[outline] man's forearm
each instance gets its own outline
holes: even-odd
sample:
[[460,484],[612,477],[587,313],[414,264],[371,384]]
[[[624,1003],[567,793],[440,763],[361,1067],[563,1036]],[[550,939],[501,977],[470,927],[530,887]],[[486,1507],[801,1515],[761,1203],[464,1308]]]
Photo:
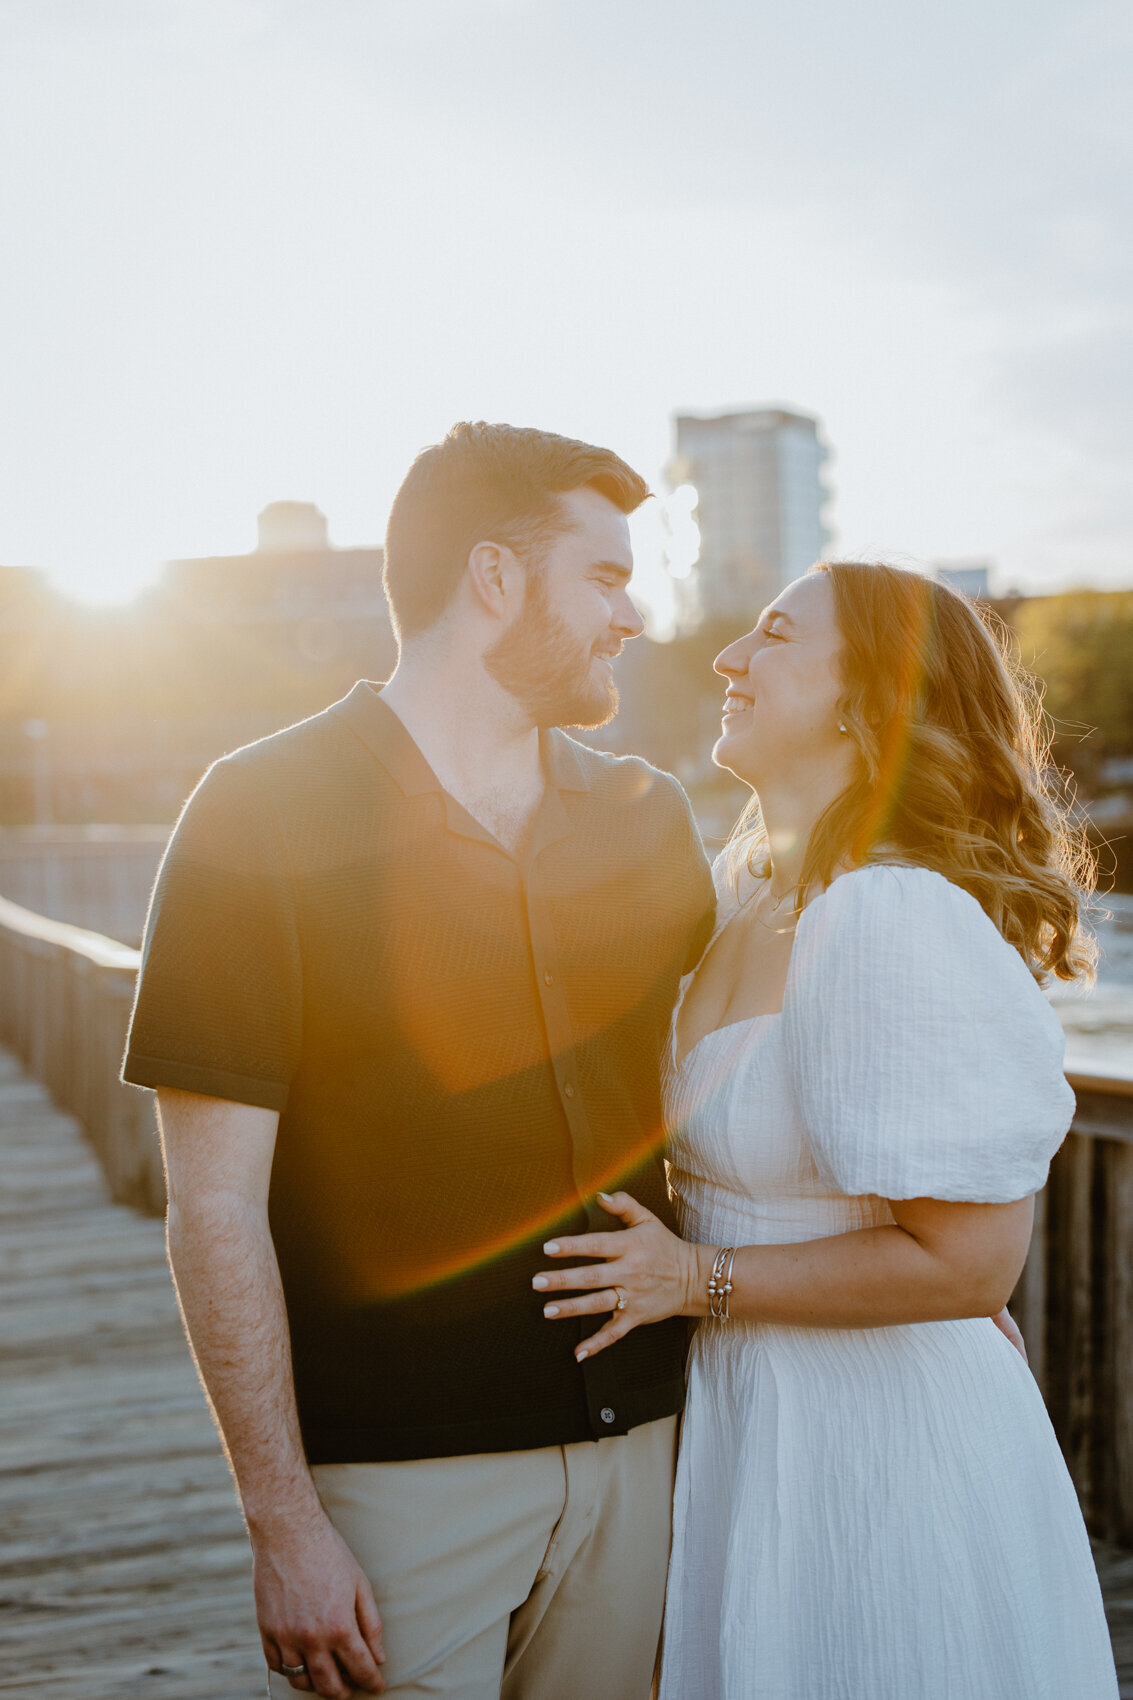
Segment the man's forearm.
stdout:
[[192,1350],[232,1468],[245,1515],[252,1533],[282,1521],[290,1525],[322,1513],[302,1448],[294,1392],[288,1327],[278,1267],[264,1211],[229,1193],[213,1192],[195,1198],[189,1206],[171,1204],[168,1222],[168,1248],[177,1294]]
[[321,1506],[305,1460],[297,1417],[286,1311],[267,1209],[278,1115],[265,1109],[160,1087],[157,1100],[169,1191],[168,1241],[170,1261],[189,1340],[231,1464],[252,1540],[256,1609],[265,1656],[269,1668],[306,1667],[292,1685],[338,1700],[352,1692],[383,1693],[381,1621],[369,1581]]

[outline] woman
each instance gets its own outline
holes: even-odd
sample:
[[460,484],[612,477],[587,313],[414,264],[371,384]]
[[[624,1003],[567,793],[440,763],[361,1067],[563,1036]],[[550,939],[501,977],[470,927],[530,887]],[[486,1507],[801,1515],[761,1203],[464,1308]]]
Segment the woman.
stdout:
[[[834,562],[792,584],[715,664],[729,682],[716,758],[755,791],[724,862],[719,927],[677,1009],[667,1087],[672,1181],[686,1240],[678,1240],[625,1193],[607,1202],[626,1229],[547,1245],[551,1266],[537,1278],[551,1320],[614,1311],[577,1354],[593,1356],[633,1327],[675,1313],[697,1318],[676,1497],[661,1700],[1100,1700],[1118,1693],[1097,1581],[1075,1496],[1038,1392],[1022,1358],[988,1318],[1005,1304],[1026,1258],[1034,1196],[1073,1116],[1059,1026],[1036,980],[1088,973],[1091,953],[1078,921],[1085,853],[1043,782],[1037,711],[971,606],[944,586],[886,567]],[[605,1261],[564,1269],[579,1254]]]

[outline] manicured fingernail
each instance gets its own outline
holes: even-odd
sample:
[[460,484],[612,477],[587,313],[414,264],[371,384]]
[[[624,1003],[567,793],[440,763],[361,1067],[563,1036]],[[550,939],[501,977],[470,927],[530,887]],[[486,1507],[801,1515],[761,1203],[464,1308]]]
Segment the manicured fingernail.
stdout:
[[581,1362],[589,1356],[589,1351],[585,1348],[579,1348],[576,1352],[576,1361]]
[[555,1317],[559,1315],[559,1307],[555,1304],[550,1304],[544,1307],[544,1316],[550,1318]]
[[549,1285],[548,1278],[542,1275],[539,1275],[533,1278],[532,1284],[535,1289],[540,1290],[546,1289]]
[[545,1243],[543,1248],[545,1253],[549,1255],[554,1255],[558,1253],[560,1248],[558,1241],[551,1241]]
[[604,1192],[599,1192],[597,1195],[599,1199],[605,1202],[612,1202],[612,1195]]

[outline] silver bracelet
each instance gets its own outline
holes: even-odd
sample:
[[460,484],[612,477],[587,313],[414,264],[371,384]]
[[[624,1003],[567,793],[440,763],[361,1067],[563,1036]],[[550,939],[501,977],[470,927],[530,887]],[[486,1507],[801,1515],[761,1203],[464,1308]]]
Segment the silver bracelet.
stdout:
[[731,1276],[736,1254],[735,1247],[721,1247],[717,1252],[708,1284],[709,1314],[715,1319],[730,1320],[730,1297],[733,1289]]

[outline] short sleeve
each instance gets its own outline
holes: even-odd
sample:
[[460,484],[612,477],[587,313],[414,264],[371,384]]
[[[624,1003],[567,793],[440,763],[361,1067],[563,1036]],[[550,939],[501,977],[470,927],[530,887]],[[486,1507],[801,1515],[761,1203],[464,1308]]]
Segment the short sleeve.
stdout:
[[187,804],[162,861],[151,902],[123,1073],[124,1081],[147,1087],[169,1086],[271,1109],[284,1108],[301,1041],[301,968],[293,888],[276,813],[250,762],[227,758],[210,769]]
[[878,865],[839,877],[799,921],[782,1015],[790,1065],[813,1154],[824,1180],[844,1194],[1004,1203],[1037,1192],[1074,1115],[1074,1097],[1063,1073],[1064,1041],[1059,1021],[1021,958],[970,895],[929,869]]

